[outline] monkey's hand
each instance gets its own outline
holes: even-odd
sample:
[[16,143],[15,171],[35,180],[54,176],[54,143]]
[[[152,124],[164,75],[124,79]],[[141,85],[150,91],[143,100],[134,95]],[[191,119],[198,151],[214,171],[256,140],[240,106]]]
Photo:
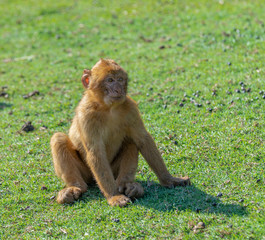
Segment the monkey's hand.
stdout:
[[108,199],[108,203],[112,206],[117,206],[122,207],[126,206],[129,202],[131,202],[130,198],[127,197],[123,195],[117,195],[115,196],[114,196]]
[[118,188],[119,192],[125,194],[127,197],[132,198],[139,198],[143,196],[144,194],[144,190],[142,186],[139,183],[135,182],[129,182],[125,183],[120,183]]
[[72,203],[80,197],[82,192],[81,193],[81,189],[77,187],[68,187],[63,189],[58,193],[57,202],[61,204],[68,203]]
[[178,178],[172,177],[166,181],[161,182],[161,185],[167,187],[172,188],[176,186],[184,186],[191,185],[191,182],[189,177],[185,176],[186,177],[182,177]]

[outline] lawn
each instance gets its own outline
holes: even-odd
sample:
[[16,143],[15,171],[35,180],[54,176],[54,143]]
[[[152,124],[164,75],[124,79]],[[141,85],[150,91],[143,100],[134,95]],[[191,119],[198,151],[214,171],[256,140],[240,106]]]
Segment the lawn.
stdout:
[[[265,239],[265,190],[264,186],[265,176],[265,67],[264,18],[265,6],[263,1],[228,1],[224,0],[200,1],[77,1],[36,1],[0,0],[0,137],[0,218],[1,222],[0,239],[219,239]],[[187,175],[192,178],[192,186],[167,189],[160,186],[156,177],[141,156],[136,180],[144,186],[145,196],[124,208],[110,207],[95,185],[78,201],[71,205],[58,205],[55,200],[57,193],[65,185],[55,176],[49,145],[50,137],[57,131],[67,132],[76,107],[83,94],[83,87],[80,79],[84,68],[91,68],[101,57],[114,59],[130,74],[129,95],[137,102],[147,129],[153,136],[171,173],[176,176]],[[29,132],[21,131],[22,126],[30,120],[35,129]],[[28,93],[38,91],[33,97]]]

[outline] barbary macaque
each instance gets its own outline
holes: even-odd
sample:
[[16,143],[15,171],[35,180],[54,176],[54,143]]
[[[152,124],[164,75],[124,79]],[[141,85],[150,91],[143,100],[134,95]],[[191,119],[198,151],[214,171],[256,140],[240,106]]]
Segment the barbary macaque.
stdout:
[[56,174],[65,182],[66,187],[58,193],[57,203],[71,203],[78,199],[88,188],[88,184],[95,181],[111,206],[118,206],[122,207],[129,203],[131,199],[142,197],[144,193],[144,188],[138,183],[134,181],[138,163],[138,153],[140,152],[147,162],[158,178],[161,185],[167,187],[190,185],[190,179],[186,177],[175,178],[169,173],[161,156],[151,136],[147,131],[143,123],[136,103],[127,95],[128,75],[114,60],[108,59],[102,59],[90,70],[85,69],[81,80],[86,90],[78,106],[69,131],[69,136],[59,132],[54,134],[51,139],[51,146],[54,165]]

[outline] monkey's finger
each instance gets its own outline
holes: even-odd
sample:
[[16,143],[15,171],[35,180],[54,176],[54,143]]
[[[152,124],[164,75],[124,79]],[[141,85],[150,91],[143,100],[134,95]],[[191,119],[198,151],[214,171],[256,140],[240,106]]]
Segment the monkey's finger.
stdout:
[[184,178],[183,176],[183,179],[186,185],[191,185],[191,181],[189,177],[185,176]]
[[118,190],[120,194],[121,193],[124,193],[124,186],[119,186]]
[[137,188],[133,188],[127,195],[129,198],[133,197],[137,197],[138,195],[138,189]]
[[184,186],[192,184],[190,183],[190,179],[187,177],[182,177],[180,178],[175,178],[173,183],[175,187],[176,186]]
[[136,187],[131,190],[128,194],[128,197],[133,198],[139,198],[143,196],[144,194],[144,188],[143,190],[142,186],[137,186],[136,184]]
[[182,186],[191,185],[190,178],[186,176],[179,179],[183,180],[182,181]]
[[126,187],[125,194],[127,196],[129,196],[130,192],[135,190],[136,188],[136,186],[131,184],[129,186],[129,183]]

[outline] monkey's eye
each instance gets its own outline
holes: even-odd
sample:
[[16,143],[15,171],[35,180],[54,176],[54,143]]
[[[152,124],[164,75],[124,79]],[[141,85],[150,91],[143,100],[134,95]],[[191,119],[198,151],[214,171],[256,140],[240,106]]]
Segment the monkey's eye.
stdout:
[[121,77],[119,78],[118,79],[119,82],[123,81],[123,78]]
[[114,81],[113,78],[109,77],[108,79],[107,77],[107,82],[113,82]]

